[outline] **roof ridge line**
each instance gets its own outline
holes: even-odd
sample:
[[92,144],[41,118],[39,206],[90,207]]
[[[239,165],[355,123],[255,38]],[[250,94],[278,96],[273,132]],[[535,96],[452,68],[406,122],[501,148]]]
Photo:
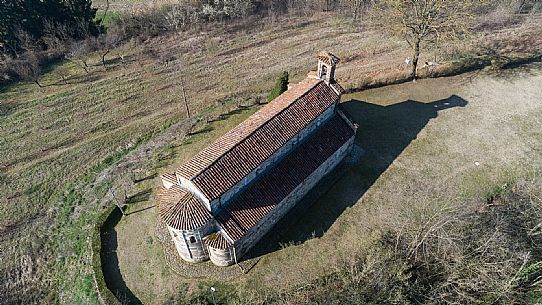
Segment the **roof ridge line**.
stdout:
[[[307,90],[301,95],[291,102],[285,107],[270,118],[261,124],[254,130],[247,135],[241,140],[227,150],[205,167],[197,174],[190,178],[190,181],[193,181],[199,176],[206,170],[217,162],[233,149],[248,139],[252,135],[270,121],[277,116],[283,112],[287,109],[291,107],[294,102],[300,99],[318,85],[324,81],[320,80]],[[296,85],[300,84],[308,78],[305,78],[304,80],[296,84]],[[289,90],[287,90],[280,95],[282,95]]]

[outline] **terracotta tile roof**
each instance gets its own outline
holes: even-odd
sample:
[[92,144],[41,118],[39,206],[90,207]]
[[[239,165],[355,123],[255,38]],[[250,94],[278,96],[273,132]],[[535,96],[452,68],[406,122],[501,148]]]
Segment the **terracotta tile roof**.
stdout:
[[346,93],[345,92],[345,90],[339,83],[335,82],[336,83],[332,83],[331,85],[335,91],[339,93],[340,94]]
[[217,232],[217,233],[212,234],[205,238],[204,241],[211,248],[223,250],[231,246],[231,244],[221,233]]
[[164,181],[168,182],[175,185],[175,184],[179,184],[178,183],[177,179],[175,175],[170,173],[167,173],[160,175],[160,178]]
[[236,184],[268,158],[336,101],[340,98],[330,87],[320,80],[307,78],[302,82],[294,86],[215,142],[178,169],[176,173],[181,176],[192,181],[210,201],[216,199]]
[[205,149],[200,152],[176,171],[177,174],[185,178],[189,179],[198,174],[209,166],[221,156],[232,148],[262,125],[281,111],[293,101],[291,98],[297,98],[305,93],[317,84],[319,80],[313,79],[306,79],[305,81],[294,86],[289,90],[262,108],[242,123],[231,130]]
[[267,172],[255,183],[251,185],[223,210],[216,216],[216,220],[227,235],[233,240],[237,240],[243,237],[249,229],[255,225],[269,213],[289,194],[350,138],[355,134],[353,130],[340,116],[336,115],[314,133],[304,144],[297,148],[272,169]]
[[335,65],[339,63],[340,61],[340,59],[338,57],[331,53],[327,51],[320,51],[318,54],[318,59],[326,63],[326,64]]
[[174,185],[171,189],[161,188],[157,194],[157,203],[160,216],[165,223],[169,226],[179,230],[193,230],[202,226],[212,219],[212,215],[208,211],[194,196],[193,194],[181,188],[177,185]]

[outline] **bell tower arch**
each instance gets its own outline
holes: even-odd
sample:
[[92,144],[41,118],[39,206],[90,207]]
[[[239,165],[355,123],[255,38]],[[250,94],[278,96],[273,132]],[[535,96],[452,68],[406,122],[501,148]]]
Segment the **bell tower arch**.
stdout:
[[318,64],[317,77],[322,80],[329,84],[335,82],[334,77],[336,65],[339,63],[340,59],[331,53],[326,51],[319,52],[317,57],[318,59]]

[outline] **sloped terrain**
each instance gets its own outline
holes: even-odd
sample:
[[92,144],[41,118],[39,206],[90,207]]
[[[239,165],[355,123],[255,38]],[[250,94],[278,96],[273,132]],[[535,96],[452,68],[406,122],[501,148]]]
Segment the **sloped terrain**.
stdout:
[[[338,78],[346,87],[357,87],[368,79],[402,72],[400,65],[409,52],[402,43],[359,28],[348,20],[332,15],[323,14],[308,18],[295,17],[272,21],[266,20],[247,25],[176,33],[124,45],[107,55],[108,66],[102,68],[100,54],[89,54],[90,73],[85,73],[76,62],[63,62],[50,66],[40,80],[46,87],[39,88],[33,84],[19,83],[0,89],[0,271],[0,297],[7,303],[94,303],[96,298],[91,275],[88,236],[104,204],[112,205],[110,182],[101,180],[110,166],[176,123],[187,123],[182,87],[184,87],[197,134],[187,140],[188,146],[171,147],[174,155],[164,165],[162,151],[147,160],[138,158],[148,171],[123,173],[133,180],[146,178],[184,161],[208,143],[231,128],[235,121],[222,119],[232,116],[238,120],[251,111],[243,112],[243,106],[254,105],[263,100],[277,77],[283,70],[289,71],[293,82],[301,80],[308,71],[315,68],[315,55],[318,50],[327,49],[343,59],[337,72]],[[279,279],[257,270],[254,275],[272,283]],[[284,261],[283,269],[297,261],[281,257],[280,252],[276,261]],[[90,194],[81,195],[81,184],[94,189]],[[519,75],[526,83],[517,86],[532,86],[533,79]],[[143,193],[143,202],[153,196]],[[179,133],[185,136],[187,129],[180,128]],[[536,24],[527,29],[537,30],[540,24]],[[208,125],[212,121],[219,121],[218,125]],[[117,197],[122,198],[122,191],[118,190]],[[296,283],[300,275],[292,275]],[[310,274],[301,272],[300,277]],[[434,56],[432,51],[425,56]]]

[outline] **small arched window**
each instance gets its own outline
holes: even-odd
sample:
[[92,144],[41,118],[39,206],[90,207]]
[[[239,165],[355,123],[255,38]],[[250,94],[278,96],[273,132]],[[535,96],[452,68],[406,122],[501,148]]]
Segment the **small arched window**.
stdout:
[[190,243],[196,243],[196,238],[194,236],[190,236],[189,241],[190,239]]
[[327,78],[327,67],[326,65],[322,65],[321,75],[321,79],[324,80]]

